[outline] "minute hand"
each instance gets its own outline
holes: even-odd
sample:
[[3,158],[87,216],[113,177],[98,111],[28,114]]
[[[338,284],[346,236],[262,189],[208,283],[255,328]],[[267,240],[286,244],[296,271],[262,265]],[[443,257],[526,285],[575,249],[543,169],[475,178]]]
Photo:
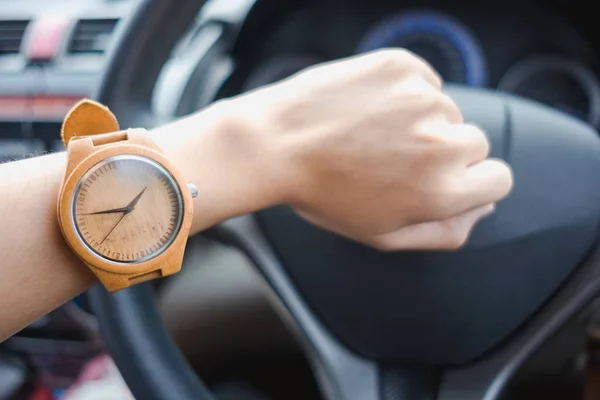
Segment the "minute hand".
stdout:
[[83,214],[84,215],[96,215],[103,214],[120,213],[124,213],[128,211],[128,207],[120,207],[122,208],[118,208],[101,211]]
[[127,206],[123,207],[106,210],[95,212],[83,214],[81,215],[99,215],[103,214],[122,213],[126,213],[126,214],[132,211],[139,200],[147,188],[146,186]]
[[100,244],[103,244],[110,235],[120,223],[124,218],[126,215],[133,211],[134,208],[137,203],[147,188],[146,186],[124,209],[123,215],[121,217],[106,235]]

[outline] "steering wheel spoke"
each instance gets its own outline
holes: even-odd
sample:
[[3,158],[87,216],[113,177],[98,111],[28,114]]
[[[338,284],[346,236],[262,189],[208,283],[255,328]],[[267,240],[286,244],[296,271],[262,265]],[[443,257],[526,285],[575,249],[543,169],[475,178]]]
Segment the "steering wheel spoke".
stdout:
[[259,269],[274,290],[288,322],[303,345],[315,372],[321,388],[329,399],[352,400],[379,399],[378,363],[355,354],[344,346],[321,324],[292,283],[261,231],[254,216],[247,215],[227,221],[219,229],[224,239],[244,251]]
[[590,254],[574,275],[556,296],[546,305],[529,321],[519,331],[512,339],[499,346],[484,358],[461,368],[447,370],[441,382],[438,400],[476,399],[491,400],[499,399],[509,380],[534,352],[564,325],[600,295],[600,242]]

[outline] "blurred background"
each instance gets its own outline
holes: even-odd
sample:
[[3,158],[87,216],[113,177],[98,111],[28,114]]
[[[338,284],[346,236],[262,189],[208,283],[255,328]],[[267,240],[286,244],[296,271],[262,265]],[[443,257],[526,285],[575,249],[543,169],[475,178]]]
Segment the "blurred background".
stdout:
[[[199,110],[214,101],[272,83],[314,64],[386,47],[405,47],[429,61],[448,82],[497,89],[530,98],[567,112],[597,128],[600,124],[599,25],[581,2],[531,0],[490,2],[426,0],[385,1],[381,0],[327,1],[210,0],[173,52],[153,90],[153,112],[165,121]],[[240,386],[270,399],[320,399],[314,378],[296,341],[268,302],[269,291],[242,253],[199,236],[192,239],[181,275],[155,283],[156,292],[163,318],[186,356],[223,400]],[[0,0],[0,162],[62,150],[59,127],[65,114],[79,98],[93,97],[110,54],[139,0]],[[46,316],[0,345],[0,399],[55,400],[75,381],[86,362],[104,351],[95,320],[84,295]],[[590,333],[595,331],[595,305],[567,326],[530,361],[517,378],[510,398],[524,397],[532,387],[554,393],[580,394]]]

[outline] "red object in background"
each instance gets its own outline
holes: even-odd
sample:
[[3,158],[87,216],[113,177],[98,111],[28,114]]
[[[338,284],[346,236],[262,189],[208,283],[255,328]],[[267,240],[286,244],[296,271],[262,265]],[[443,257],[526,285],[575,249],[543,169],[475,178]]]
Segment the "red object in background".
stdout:
[[51,389],[45,385],[41,384],[36,387],[36,388],[30,396],[29,396],[27,400],[55,400],[55,398],[52,393]]
[[31,61],[49,61],[55,56],[59,48],[65,33],[69,25],[69,19],[61,16],[45,16],[33,21],[28,33],[28,39],[27,46],[25,50],[26,57]]
[[5,118],[23,120],[58,119],[62,120],[75,103],[82,99],[85,96],[0,96],[0,119]]

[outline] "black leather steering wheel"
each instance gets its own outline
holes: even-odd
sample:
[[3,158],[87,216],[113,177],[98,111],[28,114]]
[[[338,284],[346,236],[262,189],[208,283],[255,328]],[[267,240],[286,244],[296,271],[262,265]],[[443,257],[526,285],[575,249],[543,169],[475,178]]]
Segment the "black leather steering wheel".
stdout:
[[[268,281],[305,346],[325,397],[338,400],[469,399],[496,399],[515,370],[548,337],[600,292],[600,253],[597,248],[600,213],[600,138],[591,127],[559,112],[539,104],[492,91],[450,86],[447,91],[456,100],[468,121],[481,125],[490,137],[493,156],[506,159],[515,171],[515,188],[509,198],[499,204],[494,215],[479,224],[467,246],[458,252],[421,252],[381,253],[311,226],[284,206],[228,221],[215,230],[219,239],[237,246],[247,254]],[[150,286],[144,284],[112,295],[98,287],[90,292],[91,304],[100,321],[102,333],[110,351],[135,397],[146,400],[211,399],[211,395],[194,373],[165,330],[156,311]],[[202,0],[146,0],[122,31],[97,98],[114,110],[123,126],[149,126],[155,123],[150,108],[151,90],[169,53],[203,4]]]

